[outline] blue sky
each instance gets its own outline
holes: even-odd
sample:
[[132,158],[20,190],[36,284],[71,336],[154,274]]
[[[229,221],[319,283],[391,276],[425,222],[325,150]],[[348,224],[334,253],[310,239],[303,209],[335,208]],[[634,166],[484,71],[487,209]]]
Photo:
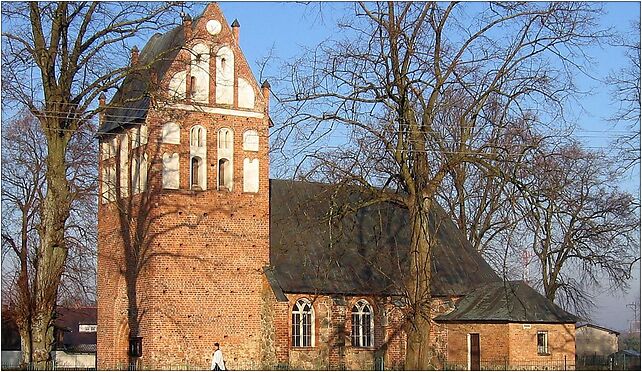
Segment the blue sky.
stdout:
[[[241,46],[255,73],[259,74],[256,62],[267,55],[269,49],[273,48],[273,55],[280,59],[287,59],[299,54],[302,46],[314,46],[333,35],[336,29],[336,22],[342,15],[348,3],[314,3],[308,6],[292,3],[260,2],[222,2],[220,5],[229,23],[238,18],[241,25]],[[587,94],[572,108],[580,128],[576,135],[591,148],[607,148],[610,140],[623,130],[604,120],[614,111],[610,93],[603,80],[609,72],[620,69],[625,62],[623,50],[605,45],[589,49],[589,53],[594,60],[592,73],[598,80],[585,76],[578,76],[578,84]],[[631,287],[628,293],[613,291],[606,288],[597,295],[596,302],[597,306],[593,321],[599,324],[619,330],[628,329],[628,321],[632,315],[626,304],[639,299],[640,287],[639,263],[634,277],[630,282]],[[612,27],[619,32],[629,32],[631,23],[640,19],[640,2],[609,2],[603,4],[605,13],[601,20],[602,26]],[[640,184],[640,172],[637,168],[631,173],[630,178],[622,187],[639,196]],[[323,17],[319,17],[318,8],[325,7]],[[277,68],[279,62],[275,59],[272,68]],[[269,70],[267,74],[277,74],[276,70]]]

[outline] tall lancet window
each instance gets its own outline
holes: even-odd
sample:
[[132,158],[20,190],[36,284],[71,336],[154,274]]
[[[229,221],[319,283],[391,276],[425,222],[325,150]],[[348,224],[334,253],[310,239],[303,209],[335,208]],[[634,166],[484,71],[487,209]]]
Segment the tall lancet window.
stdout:
[[190,168],[189,185],[191,190],[207,190],[207,172],[206,168],[207,158],[207,131],[203,126],[197,125],[190,129]]
[[233,187],[233,171],[234,139],[234,132],[228,128],[221,128],[218,132],[217,140],[218,174],[218,189],[221,190],[232,191]]
[[292,308],[292,347],[309,347],[314,346],[314,310],[312,305],[308,299],[299,299]]
[[374,325],[372,308],[366,300],[360,300],[352,307],[352,345],[356,347],[369,347],[373,346],[373,331]]

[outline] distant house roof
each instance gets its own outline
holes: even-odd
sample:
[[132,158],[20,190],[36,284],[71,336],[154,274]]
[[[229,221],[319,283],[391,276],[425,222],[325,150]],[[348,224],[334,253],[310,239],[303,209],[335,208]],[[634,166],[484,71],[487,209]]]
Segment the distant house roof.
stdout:
[[581,323],[577,325],[576,330],[581,328],[584,327],[589,327],[597,329],[602,330],[609,333],[613,333],[619,336],[620,332],[601,326],[589,323]]
[[621,350],[610,355],[613,356],[617,356],[624,355],[637,358],[640,358],[641,356],[640,352],[635,350],[627,349],[625,350]]
[[56,317],[53,323],[56,327],[64,332],[63,341],[63,345],[56,345],[60,348],[63,348],[69,351],[82,352],[95,352],[96,338],[96,332],[80,332],[80,325],[97,325],[97,307],[84,307],[74,308],[58,307],[56,311]]
[[[91,353],[96,351],[96,332],[79,332],[79,325],[97,325],[97,311],[96,307],[87,307],[69,308],[58,306],[56,309],[56,315],[54,321],[54,327],[59,331],[63,332],[62,344],[55,345],[56,348],[74,352]],[[2,315],[2,350],[13,350],[18,351],[21,349],[19,332],[11,309],[3,308]]]
[[453,311],[444,315],[437,316],[434,320],[443,321],[488,321],[530,323],[575,323],[579,319],[574,315],[569,313],[553,303],[522,281],[501,282],[490,283],[474,289],[460,300]]
[[[407,210],[391,203],[379,203],[347,214],[339,220],[329,221],[328,216],[347,201],[358,202],[367,197],[356,188],[340,191],[337,186],[315,183],[278,180],[270,180],[270,262],[273,268],[270,279],[271,284],[286,293],[334,294],[355,295],[391,295],[403,293],[401,286],[408,272],[408,255],[410,240]],[[431,288],[434,296],[462,295],[475,286],[500,280],[498,276],[481,256],[470,244],[441,207],[435,204],[429,214],[429,227],[436,241],[432,257],[433,277]]]

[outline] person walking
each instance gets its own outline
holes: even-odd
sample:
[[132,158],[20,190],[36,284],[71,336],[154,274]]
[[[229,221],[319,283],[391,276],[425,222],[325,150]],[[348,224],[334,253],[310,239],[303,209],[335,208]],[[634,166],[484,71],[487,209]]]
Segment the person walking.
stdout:
[[226,370],[222,352],[220,349],[220,346],[218,342],[214,344],[215,348],[212,358],[211,370],[216,371],[222,371]]

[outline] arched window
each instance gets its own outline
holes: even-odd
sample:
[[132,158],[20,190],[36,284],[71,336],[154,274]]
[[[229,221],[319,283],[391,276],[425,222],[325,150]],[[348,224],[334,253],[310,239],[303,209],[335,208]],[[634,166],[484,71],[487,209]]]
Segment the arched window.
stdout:
[[190,188],[193,189],[202,189],[200,182],[200,173],[201,173],[200,169],[202,162],[200,158],[198,157],[192,157],[190,167],[191,181]]
[[228,128],[221,128],[218,132],[218,136],[217,140],[218,144],[217,148],[218,170],[218,186],[219,190],[223,190],[232,191],[233,185],[234,153],[233,149],[234,145],[234,132]]
[[218,148],[221,149],[232,149],[233,143],[233,133],[230,129],[226,128],[222,128],[219,130],[218,139]]
[[309,347],[314,346],[314,310],[311,303],[306,299],[299,299],[292,308],[292,347]]
[[205,129],[199,125],[196,126],[195,126],[191,129],[190,138],[190,146],[193,147],[201,147],[205,146]]
[[372,308],[366,300],[360,300],[352,307],[352,346],[359,347],[373,347],[373,327],[374,329]]
[[177,99],[184,99],[186,92],[186,83],[187,71],[180,71],[173,75],[169,83],[169,93],[170,97]]
[[231,48],[227,46],[222,46],[216,53],[216,85],[215,83],[216,89],[216,103],[223,104],[232,104],[234,96],[234,55]]
[[190,85],[191,89],[190,93],[190,97],[194,97],[197,93],[196,78],[195,76],[191,76],[190,81]]
[[225,159],[220,159],[219,162],[219,189],[224,190],[231,191],[231,169],[229,160]]
[[210,64],[209,60],[210,52],[210,47],[204,44],[200,43],[193,46],[191,53],[191,57],[190,84],[191,88],[190,95],[192,102],[203,103],[208,103],[209,101]]

